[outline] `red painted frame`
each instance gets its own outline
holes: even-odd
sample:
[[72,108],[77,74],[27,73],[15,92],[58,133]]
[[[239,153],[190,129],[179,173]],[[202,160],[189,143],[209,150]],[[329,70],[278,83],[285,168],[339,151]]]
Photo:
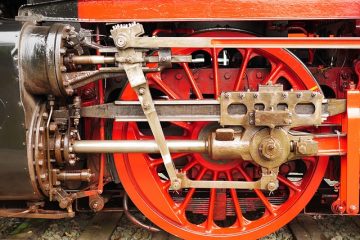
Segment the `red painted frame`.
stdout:
[[214,21],[227,20],[231,21],[244,20],[295,20],[318,19],[360,19],[360,0],[292,0],[210,0],[157,0],[159,1],[150,0],[78,0],[78,15],[80,20],[89,21],[98,21],[103,22],[112,21],[116,22],[123,21],[146,21],[150,22],[163,21]]

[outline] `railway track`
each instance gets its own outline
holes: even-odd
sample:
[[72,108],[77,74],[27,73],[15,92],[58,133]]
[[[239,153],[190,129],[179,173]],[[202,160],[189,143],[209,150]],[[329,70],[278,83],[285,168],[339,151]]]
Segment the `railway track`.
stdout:
[[[4,219],[0,219],[0,239],[35,240],[96,240],[100,239],[119,240],[181,240],[164,232],[159,232],[153,233],[137,226],[131,223],[123,213],[114,213],[80,214],[73,219],[53,220],[31,219],[20,219],[16,218]],[[273,240],[277,239],[286,240],[343,240],[347,239],[352,240],[360,239],[360,217],[328,216],[320,216],[300,215],[287,225],[276,232],[261,239],[262,240]],[[140,213],[135,213],[138,217],[142,218]]]

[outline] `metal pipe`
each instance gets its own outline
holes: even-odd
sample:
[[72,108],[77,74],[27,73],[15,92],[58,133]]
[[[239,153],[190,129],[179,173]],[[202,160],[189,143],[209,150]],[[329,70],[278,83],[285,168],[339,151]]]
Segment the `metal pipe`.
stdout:
[[147,225],[141,222],[137,219],[129,212],[128,207],[128,197],[126,192],[124,193],[123,202],[123,206],[124,212],[128,219],[133,223],[143,228],[153,232],[160,232],[160,230],[159,228]]
[[71,59],[71,61],[75,64],[110,64],[115,63],[115,57],[108,56],[92,55],[89,55],[85,56],[73,56]]
[[[93,140],[80,140],[74,142],[72,146],[74,152],[77,153],[159,153],[159,149],[157,143],[153,140]],[[168,140],[167,142],[170,152],[175,153],[192,152],[190,153],[197,152],[199,153],[207,151],[207,141],[201,140]]]

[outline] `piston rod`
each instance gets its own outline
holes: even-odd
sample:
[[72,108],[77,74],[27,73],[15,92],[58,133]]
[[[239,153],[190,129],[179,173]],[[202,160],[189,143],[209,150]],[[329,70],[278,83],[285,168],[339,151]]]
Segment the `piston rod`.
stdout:
[[[159,153],[159,149],[157,143],[152,140],[88,140],[82,140],[76,141],[72,144],[73,152],[78,153]],[[207,141],[201,140],[168,140],[167,145],[171,153],[202,153],[207,151]]]
[[[159,149],[157,143],[153,140],[76,140],[71,145],[71,152],[76,153],[159,153]],[[167,140],[167,145],[171,153],[208,153],[212,155],[221,149],[222,153],[226,149],[230,151],[235,149],[233,144],[238,144],[234,141],[228,141],[223,147],[215,146],[209,146],[209,140]],[[318,138],[315,134],[314,138],[318,140],[319,144],[319,149],[316,156],[332,156],[345,154],[344,149],[330,149],[326,146],[324,146],[324,141]],[[326,138],[327,143],[332,142],[337,143],[337,137],[333,134],[330,138]]]

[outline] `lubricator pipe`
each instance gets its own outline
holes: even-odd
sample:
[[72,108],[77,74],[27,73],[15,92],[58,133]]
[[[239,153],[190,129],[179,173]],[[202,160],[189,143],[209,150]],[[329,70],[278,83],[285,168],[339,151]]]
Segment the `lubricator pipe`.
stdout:
[[[75,153],[159,153],[159,149],[157,143],[152,140],[92,140],[81,140],[75,141],[72,145],[72,151]],[[167,142],[170,152],[175,153],[187,153],[185,152],[194,153],[200,153],[207,152],[207,141],[201,140],[168,140]]]

